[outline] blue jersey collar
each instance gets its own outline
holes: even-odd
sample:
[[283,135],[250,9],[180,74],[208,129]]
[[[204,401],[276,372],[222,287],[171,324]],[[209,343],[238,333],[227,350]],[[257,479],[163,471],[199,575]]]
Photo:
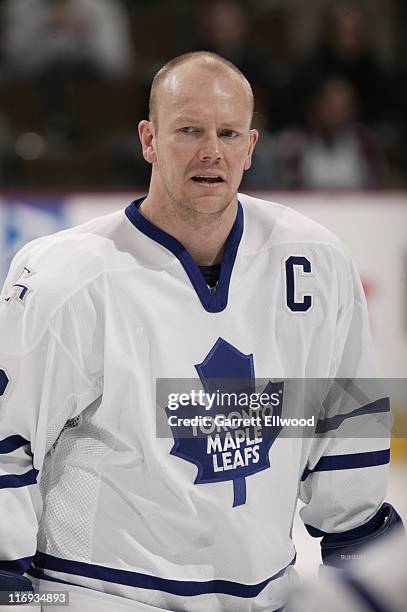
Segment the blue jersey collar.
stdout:
[[244,220],[242,207],[239,201],[235,221],[226,241],[220,271],[219,281],[216,288],[211,290],[206,284],[200,269],[184,246],[174,237],[157,227],[145,218],[139,211],[139,207],[145,198],[143,197],[132,202],[125,210],[125,214],[134,226],[146,235],[169,250],[177,257],[188,276],[205,310],[209,312],[221,312],[226,308],[228,301],[229,286],[238,248],[242,237]]

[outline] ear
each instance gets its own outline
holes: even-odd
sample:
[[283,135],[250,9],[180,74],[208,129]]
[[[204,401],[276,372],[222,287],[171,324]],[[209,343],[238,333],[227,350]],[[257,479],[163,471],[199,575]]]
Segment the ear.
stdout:
[[141,120],[138,126],[138,132],[140,140],[142,146],[142,150],[143,156],[146,161],[151,164],[157,161],[155,149],[155,131],[153,123],[151,121]]
[[251,167],[252,157],[253,152],[258,139],[259,135],[258,131],[255,129],[251,129],[250,132],[249,136],[250,138],[249,147],[247,155],[244,166],[244,170],[248,170]]

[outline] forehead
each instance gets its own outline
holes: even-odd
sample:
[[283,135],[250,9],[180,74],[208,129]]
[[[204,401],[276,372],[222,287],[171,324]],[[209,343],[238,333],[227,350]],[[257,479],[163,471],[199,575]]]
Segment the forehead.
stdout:
[[251,103],[248,89],[238,74],[227,68],[213,69],[192,64],[178,67],[165,77],[157,92],[157,101],[158,111],[161,115],[160,110],[165,110],[165,116],[169,119],[176,115],[194,112],[206,114],[212,111],[223,112],[229,114],[231,119],[250,119],[251,113]]

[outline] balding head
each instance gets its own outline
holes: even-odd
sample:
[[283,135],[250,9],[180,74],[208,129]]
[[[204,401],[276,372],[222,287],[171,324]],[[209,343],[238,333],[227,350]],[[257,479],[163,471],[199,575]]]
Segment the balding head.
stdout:
[[156,206],[166,206],[186,215],[203,215],[207,220],[237,206],[237,191],[244,171],[250,168],[252,155],[258,136],[257,130],[251,128],[253,97],[249,83],[236,67],[213,53],[201,52],[181,56],[164,66],[155,77],[151,92],[150,107],[150,121],[142,120],[139,124],[139,134],[145,160],[152,165],[152,170],[148,202],[154,201]]
[[189,70],[195,73],[198,71],[204,71],[215,76],[228,76],[233,80],[238,81],[242,86],[248,101],[250,112],[250,117],[252,117],[254,108],[254,102],[252,89],[249,82],[243,74],[234,64],[214,53],[205,51],[199,51],[185,54],[178,56],[167,63],[157,72],[153,80],[150,93],[149,106],[149,118],[157,127],[158,121],[158,116],[163,86],[171,83],[171,77],[176,76],[182,68],[184,73]]

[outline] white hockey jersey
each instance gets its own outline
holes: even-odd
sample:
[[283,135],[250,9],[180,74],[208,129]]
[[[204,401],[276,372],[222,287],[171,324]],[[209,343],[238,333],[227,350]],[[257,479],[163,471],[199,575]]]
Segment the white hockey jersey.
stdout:
[[[117,212],[26,245],[13,260],[0,305],[0,568],[67,585],[87,587],[121,601],[138,602],[165,610],[198,612],[276,610],[285,604],[295,557],[291,531],[298,495],[306,503],[301,512],[305,524],[328,533],[342,532],[362,524],[375,514],[384,499],[389,458],[387,437],[277,437],[270,443],[257,431],[256,451],[239,454],[239,444],[230,443],[227,452],[215,441],[202,444],[192,438],[183,448],[172,429],[169,437],[156,436],[156,379],[198,379],[207,389],[207,378],[244,376],[260,379],[351,377],[374,377],[374,360],[364,293],[352,262],[339,240],[318,224],[284,206],[240,194],[237,217],[225,246],[218,285],[209,290],[198,267],[178,241],[149,223],[138,211],[140,200]],[[363,418],[357,413],[330,425],[335,430]]]

